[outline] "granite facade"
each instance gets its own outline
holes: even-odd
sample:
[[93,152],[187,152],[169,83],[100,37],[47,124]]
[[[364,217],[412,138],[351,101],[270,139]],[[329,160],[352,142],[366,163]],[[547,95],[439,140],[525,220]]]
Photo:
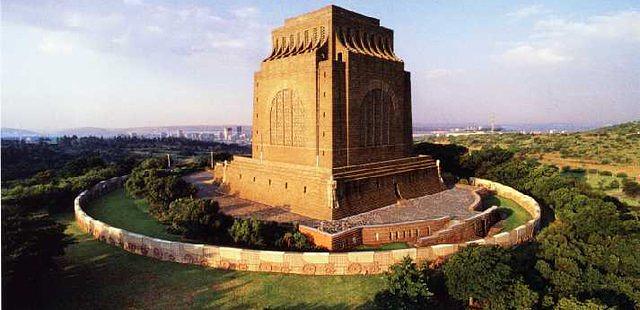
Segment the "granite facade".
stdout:
[[303,215],[320,219],[336,219],[382,207],[407,198],[412,198],[437,192],[443,189],[436,163],[430,157],[412,157],[412,135],[410,74],[404,70],[404,64],[393,52],[393,30],[380,26],[379,20],[334,6],[328,6],[319,10],[286,20],[285,25],[272,31],[272,50],[254,76],[252,158],[238,158],[215,168],[215,175],[230,192],[261,203],[286,206]]

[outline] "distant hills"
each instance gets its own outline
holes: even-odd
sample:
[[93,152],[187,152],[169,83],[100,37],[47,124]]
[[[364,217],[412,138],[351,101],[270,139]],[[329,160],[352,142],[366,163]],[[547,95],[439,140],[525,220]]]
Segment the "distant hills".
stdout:
[[640,134],[640,120],[635,120],[637,121],[633,121],[605,127],[598,128],[592,131],[597,133],[622,134],[620,135],[631,134]]
[[148,127],[114,128],[84,127],[66,129],[46,132],[39,132],[23,129],[5,128],[1,128],[1,137],[6,138],[48,137],[70,136],[87,137],[85,136],[107,137],[112,137],[120,135],[125,135],[131,133],[144,134],[163,133],[174,133],[180,130],[187,132],[211,132],[220,131],[227,127],[232,127],[235,132],[236,126],[241,126],[245,131],[249,126],[243,125],[226,125],[222,126],[200,125],[193,125],[189,126],[170,126]]
[[[180,130],[187,132],[215,132],[223,130],[226,127],[231,127],[235,130],[237,126],[241,126],[246,131],[251,126],[243,125],[191,125],[187,126],[170,126],[148,127],[112,128],[86,127],[74,128],[44,132],[39,132],[31,130],[10,128],[1,128],[1,138],[17,138],[40,137],[72,136],[75,135],[79,137],[91,136],[104,137],[112,137],[131,133],[144,134],[175,133]],[[565,130],[569,132],[584,131],[590,130],[595,131],[624,131],[630,133],[634,133],[640,130],[640,120],[638,120],[610,126],[600,127],[592,125],[564,124],[505,124],[499,126],[507,131],[529,131],[536,130],[544,132],[553,129],[558,131]],[[414,124],[413,132],[437,130],[445,130],[455,128],[463,128],[471,124]]]
[[42,136],[42,134],[37,132],[28,130],[11,128],[5,128],[3,127],[0,134],[2,138],[11,137],[37,137]]

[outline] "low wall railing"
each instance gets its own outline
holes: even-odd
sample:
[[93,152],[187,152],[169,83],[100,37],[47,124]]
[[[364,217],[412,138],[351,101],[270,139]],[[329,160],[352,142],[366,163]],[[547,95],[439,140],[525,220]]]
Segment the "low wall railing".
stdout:
[[122,248],[129,252],[161,260],[189,264],[194,264],[216,268],[249,271],[275,272],[314,275],[338,275],[377,274],[387,271],[390,266],[408,256],[415,260],[435,260],[450,255],[471,244],[494,244],[502,246],[512,246],[532,239],[540,223],[540,207],[534,199],[502,184],[480,179],[472,179],[471,184],[492,189],[499,195],[515,201],[531,214],[533,219],[509,232],[505,232],[481,239],[457,244],[441,244],[423,247],[383,251],[331,252],[304,252],[268,251],[170,241],[155,238],[123,230],[94,219],[84,212],[83,208],[94,199],[123,186],[126,176],[122,176],[103,181],[76,197],[74,204],[75,217],[79,226],[97,239]]

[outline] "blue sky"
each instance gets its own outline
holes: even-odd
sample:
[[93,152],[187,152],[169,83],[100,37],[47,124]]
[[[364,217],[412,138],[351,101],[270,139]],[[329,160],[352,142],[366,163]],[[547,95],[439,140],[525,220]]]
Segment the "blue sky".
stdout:
[[[331,3],[322,1],[160,1],[138,0],[112,1],[27,1],[5,0],[2,4],[2,126],[43,130],[85,126],[112,127],[250,123],[252,78],[269,49],[270,30],[282,24],[284,19],[316,9]],[[553,1],[531,2],[496,1],[338,1],[334,4],[380,19],[382,25],[395,30],[396,51],[412,74],[413,120],[418,124],[461,122],[486,123],[492,114],[498,123],[615,123],[640,118],[640,5],[633,1]]]

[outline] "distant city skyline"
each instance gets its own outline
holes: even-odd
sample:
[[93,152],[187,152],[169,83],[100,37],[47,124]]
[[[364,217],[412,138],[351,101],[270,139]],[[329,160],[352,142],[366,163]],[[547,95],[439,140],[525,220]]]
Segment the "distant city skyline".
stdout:
[[332,3],[379,19],[382,25],[395,30],[395,50],[412,76],[413,121],[415,125],[454,123],[488,124],[492,116],[498,124],[533,123],[611,124],[640,119],[640,39],[640,8],[635,1],[598,2],[594,1],[532,2],[488,1],[436,2],[410,1],[397,5],[391,2],[348,1],[324,2],[261,2],[155,1],[133,0],[104,2],[14,1],[2,1],[2,68],[1,115],[2,127],[47,131],[83,127],[111,128],[238,124],[251,125],[252,78],[270,47],[270,29],[282,24],[285,19]]

